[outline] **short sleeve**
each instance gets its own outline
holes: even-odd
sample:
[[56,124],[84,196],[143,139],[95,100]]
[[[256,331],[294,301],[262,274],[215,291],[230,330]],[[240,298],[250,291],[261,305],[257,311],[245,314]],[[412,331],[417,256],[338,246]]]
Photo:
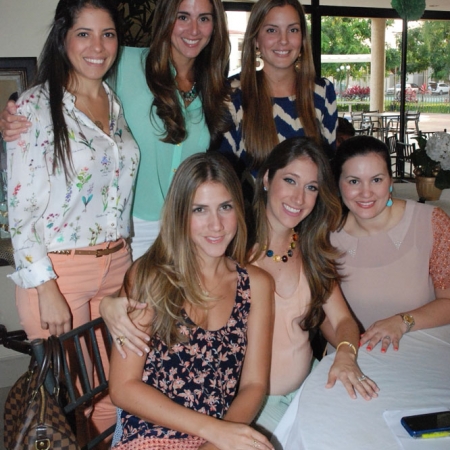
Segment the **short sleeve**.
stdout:
[[435,289],[446,289],[450,288],[450,218],[441,208],[434,208],[432,215],[433,245],[430,261],[430,274],[432,278]]

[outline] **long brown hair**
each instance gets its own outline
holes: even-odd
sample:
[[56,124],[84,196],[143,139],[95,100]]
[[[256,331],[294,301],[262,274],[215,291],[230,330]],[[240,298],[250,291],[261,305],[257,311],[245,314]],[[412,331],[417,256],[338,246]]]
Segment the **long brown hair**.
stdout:
[[268,173],[269,186],[276,172],[285,167],[295,160],[303,158],[309,158],[318,168],[318,195],[316,203],[311,213],[295,227],[298,234],[303,266],[311,294],[311,303],[310,308],[301,325],[303,329],[307,330],[319,325],[323,318],[323,312],[322,307],[329,297],[334,287],[340,280],[336,267],[337,250],[331,245],[328,232],[336,230],[341,213],[341,208],[334,184],[330,165],[321,148],[311,138],[301,137],[294,137],[286,140],[276,146],[262,165],[256,180],[255,195],[253,204],[256,226],[255,242],[258,244],[256,252],[252,257],[250,261],[256,261],[262,256],[264,247],[269,248],[269,235],[270,225],[266,215],[267,193],[264,189],[263,176]]
[[[73,66],[67,55],[65,40],[68,32],[72,27],[82,9],[86,7],[96,8],[107,11],[115,25],[119,49],[122,41],[121,25],[115,0],[60,0],[57,5],[53,22],[39,59],[37,74],[33,82],[33,86],[48,83],[50,112],[52,121],[54,140],[54,148],[53,171],[58,167],[62,169],[67,180],[73,168],[69,136],[63,110],[63,104],[64,90],[68,87]],[[118,60],[118,55],[112,66],[103,78],[114,73]]]
[[196,154],[186,159],[178,168],[168,192],[162,213],[161,230],[155,242],[145,254],[135,262],[125,279],[125,289],[128,297],[141,302],[148,302],[154,310],[154,317],[152,325],[152,336],[156,333],[170,346],[183,339],[178,332],[177,323],[185,323],[181,312],[186,301],[195,306],[207,306],[208,298],[199,287],[200,271],[195,248],[190,236],[190,220],[194,197],[199,186],[206,182],[220,183],[228,190],[232,198],[237,220],[237,232],[227,249],[226,254],[241,265],[245,265],[247,233],[244,214],[243,197],[239,182],[229,162],[217,152],[209,152]]
[[273,103],[269,87],[263,71],[256,71],[256,56],[255,41],[262,26],[265,18],[272,8],[290,5],[297,11],[299,17],[302,36],[302,44],[300,60],[300,70],[296,74],[296,109],[306,135],[321,143],[320,131],[317,124],[314,104],[315,72],[304,10],[298,0],[259,0],[252,9],[244,38],[242,54],[242,65],[241,80],[243,111],[243,135],[246,151],[252,156],[253,168],[258,168],[279,140],[273,116]]
[[[145,66],[147,84],[154,96],[151,113],[156,113],[164,123],[165,130],[161,130],[161,140],[167,143],[178,144],[185,140],[187,136],[186,126],[180,102],[177,93],[177,87],[171,61],[171,36],[182,0],[160,0],[155,7],[152,29],[151,42]],[[229,127],[228,112],[226,101],[229,97],[229,89],[226,81],[230,51],[230,45],[224,9],[221,0],[209,0],[213,7],[214,29],[209,43],[196,58],[194,65],[196,88],[202,101],[204,117],[211,136],[211,145],[217,143],[222,135]]]

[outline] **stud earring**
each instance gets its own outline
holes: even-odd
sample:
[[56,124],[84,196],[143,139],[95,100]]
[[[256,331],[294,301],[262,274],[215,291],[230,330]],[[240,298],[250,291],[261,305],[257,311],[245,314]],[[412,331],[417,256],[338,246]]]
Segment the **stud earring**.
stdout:
[[267,191],[268,190],[266,186],[264,186],[263,189],[266,193]]
[[389,189],[389,191],[390,195],[388,200],[386,204],[387,207],[391,207],[393,205],[392,194],[392,190],[393,192],[392,184]]
[[264,61],[262,58],[262,56],[260,51],[257,47],[256,51],[256,55],[255,64],[256,71],[260,71],[263,69],[264,65]]

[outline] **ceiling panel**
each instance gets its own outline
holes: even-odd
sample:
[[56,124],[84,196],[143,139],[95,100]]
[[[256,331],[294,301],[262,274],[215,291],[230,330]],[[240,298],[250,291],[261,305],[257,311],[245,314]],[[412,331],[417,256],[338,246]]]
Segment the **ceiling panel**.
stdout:
[[[392,9],[391,0],[320,0],[320,5],[323,6],[338,7],[361,8]],[[441,11],[450,12],[450,0],[426,0],[426,11],[432,12]],[[311,6],[311,0],[304,0],[300,2],[305,5]],[[230,2],[243,3],[242,0],[227,0],[226,3]],[[248,0],[247,3],[253,3],[257,0]]]

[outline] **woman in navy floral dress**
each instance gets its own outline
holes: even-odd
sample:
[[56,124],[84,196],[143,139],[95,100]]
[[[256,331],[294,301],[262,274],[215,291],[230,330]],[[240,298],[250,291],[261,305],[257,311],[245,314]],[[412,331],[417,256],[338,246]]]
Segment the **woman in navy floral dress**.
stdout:
[[[273,287],[271,278],[256,266],[244,268],[246,237],[242,195],[238,181],[227,161],[220,154],[204,153],[192,156],[180,165],[169,191],[163,212],[161,231],[156,241],[143,257],[135,262],[126,277],[122,294],[147,305],[130,311],[130,317],[136,326],[151,336],[148,354],[140,356],[130,351],[124,359],[115,347],[111,359],[110,394],[115,404],[122,409],[121,420],[123,433],[116,449],[211,449],[232,450],[243,448],[273,449],[264,436],[249,426],[259,409],[268,385],[273,303]],[[118,337],[118,341],[122,346],[126,337]]]

